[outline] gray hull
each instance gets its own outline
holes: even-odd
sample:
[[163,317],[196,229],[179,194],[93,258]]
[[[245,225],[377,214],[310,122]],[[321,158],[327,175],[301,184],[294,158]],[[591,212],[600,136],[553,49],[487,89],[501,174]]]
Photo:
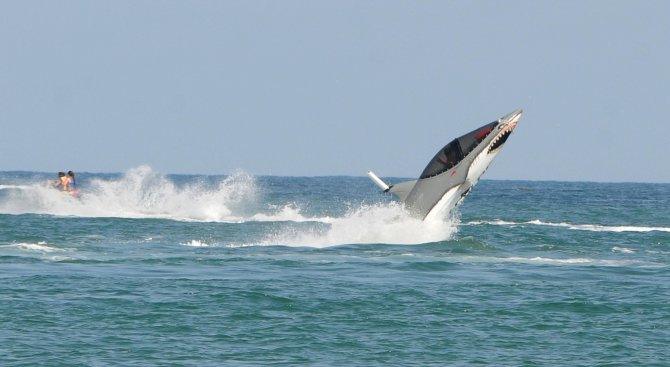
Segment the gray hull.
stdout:
[[388,191],[398,197],[412,214],[423,219],[436,212],[446,213],[455,207],[477,182],[499,152],[516,125],[523,111],[517,110],[495,121],[485,125],[453,140],[438,151],[417,180],[401,183],[390,187]]

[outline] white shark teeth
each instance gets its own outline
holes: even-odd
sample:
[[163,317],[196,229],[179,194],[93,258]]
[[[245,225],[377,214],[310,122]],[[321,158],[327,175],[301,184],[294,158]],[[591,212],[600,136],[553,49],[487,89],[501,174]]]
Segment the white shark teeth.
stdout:
[[489,147],[488,151],[491,152],[496,149],[500,147],[495,145],[502,139],[505,138],[511,133],[511,129],[505,129],[497,136],[493,139]]

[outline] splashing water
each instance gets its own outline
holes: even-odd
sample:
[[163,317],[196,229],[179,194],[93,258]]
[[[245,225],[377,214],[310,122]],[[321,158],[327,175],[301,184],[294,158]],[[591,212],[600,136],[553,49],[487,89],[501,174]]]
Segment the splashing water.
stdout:
[[325,218],[321,221],[331,224],[326,228],[315,228],[300,231],[292,230],[287,230],[279,234],[274,234],[265,239],[264,244],[278,244],[292,246],[327,247],[345,244],[373,244],[377,243],[392,244],[418,244],[442,241],[450,238],[456,231],[457,218],[445,218],[423,221],[411,216],[400,203],[394,203],[366,205],[350,209],[348,213],[340,218]]
[[149,218],[162,218],[180,220],[211,221],[239,221],[244,214],[244,209],[251,207],[256,201],[258,192],[255,180],[252,176],[242,172],[237,172],[221,180],[214,186],[201,182],[179,185],[162,175],[155,172],[147,165],[130,170],[118,179],[93,178],[81,192],[80,197],[76,198],[54,189],[47,183],[33,183],[11,193],[8,199],[0,203],[0,212],[12,214],[35,213],[68,216],[96,217]]
[[[235,223],[250,222],[264,222],[259,239],[245,245],[275,245],[321,247],[361,243],[416,244],[442,241],[450,238],[456,231],[457,220],[441,218],[425,221],[412,217],[398,202],[385,202],[373,204],[349,204],[349,209],[340,213],[342,202],[333,200],[321,211],[305,216],[300,206],[309,206],[314,197],[309,193],[295,201],[278,203],[265,196],[255,177],[241,171],[212,181],[212,177],[177,178],[157,173],[147,166],[139,166],[117,177],[95,176],[80,184],[80,197],[74,197],[54,189],[48,182],[41,181],[20,185],[3,185],[0,200],[0,213],[11,214],[24,214],[28,213],[82,217],[154,218],[184,221],[223,222]],[[331,200],[330,196],[319,191],[320,197]],[[197,246],[203,243],[187,242],[187,246]]]

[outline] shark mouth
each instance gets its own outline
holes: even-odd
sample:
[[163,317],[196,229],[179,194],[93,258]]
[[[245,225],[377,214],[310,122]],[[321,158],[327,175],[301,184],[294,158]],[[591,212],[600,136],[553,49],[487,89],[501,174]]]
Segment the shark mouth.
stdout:
[[493,141],[488,150],[489,154],[490,153],[501,147],[504,144],[511,134],[513,130],[516,125],[516,123],[512,124],[510,124],[504,127],[503,131],[499,133]]

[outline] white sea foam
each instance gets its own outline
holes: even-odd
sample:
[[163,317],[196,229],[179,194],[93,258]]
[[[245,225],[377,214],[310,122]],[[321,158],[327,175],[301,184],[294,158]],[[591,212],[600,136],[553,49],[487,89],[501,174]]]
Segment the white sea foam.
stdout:
[[537,264],[563,266],[593,266],[614,267],[637,266],[657,266],[657,264],[636,260],[619,260],[605,259],[583,258],[580,257],[576,258],[558,258],[536,257],[509,257],[505,258],[498,258],[498,261],[515,263],[532,264]]
[[[242,222],[285,222],[299,224],[301,226],[284,226],[260,244],[275,244],[295,246],[316,246],[320,247],[356,243],[414,244],[441,241],[449,238],[457,230],[453,220],[438,219],[422,221],[409,215],[400,204],[355,205],[342,217],[332,217],[328,215],[312,216],[305,215],[298,204],[274,205],[263,204],[255,178],[243,172],[235,173],[215,183],[193,182],[179,185],[166,176],[155,172],[148,165],[129,170],[120,177],[111,179],[95,178],[88,181],[79,198],[72,197],[52,188],[47,181],[28,185],[27,189],[9,193],[10,199],[0,202],[0,212],[13,214],[32,213],[66,216],[138,218],[160,218],[185,221]],[[196,247],[209,245],[194,239],[181,245]]]
[[62,251],[70,251],[70,249],[66,249],[50,246],[45,242],[41,242],[35,243],[19,243],[4,245],[0,245],[2,247],[10,249],[14,249],[22,251],[48,253]]
[[614,226],[594,224],[575,224],[563,222],[555,223],[538,220],[534,220],[523,222],[514,222],[499,220],[493,220],[491,221],[473,221],[466,223],[469,225],[480,225],[484,224],[493,225],[514,226],[525,225],[532,225],[567,228],[574,230],[601,232],[650,232],[654,231],[665,232],[670,232],[670,227],[642,226]]
[[534,220],[526,223],[531,224],[547,226],[562,227],[577,230],[601,232],[649,232],[653,231],[670,232],[670,227],[635,226],[613,226],[594,224],[574,224],[562,222],[560,223],[555,223],[545,222],[538,220]]
[[30,186],[28,185],[0,185],[0,190],[8,189],[12,189],[21,190],[30,188]]
[[598,264],[603,265],[620,265],[623,263],[619,262],[606,260],[599,260],[588,258],[552,258],[535,256],[537,257],[527,257],[513,256],[509,257],[487,256],[459,255],[451,255],[444,260],[456,263],[471,263],[475,264],[480,263],[490,264],[505,263],[539,264],[554,265],[594,265]]
[[484,224],[495,225],[503,225],[507,226],[518,225],[519,223],[507,221],[499,220],[493,220],[491,221],[472,221],[465,223],[468,225],[480,225]]
[[192,247],[209,247],[210,245],[202,241],[198,240],[192,240],[189,242],[184,243],[180,244],[183,246]]
[[65,256],[55,255],[47,258],[50,261],[57,262],[73,260],[73,258],[71,257]]
[[592,264],[596,262],[596,260],[588,258],[562,258],[554,259],[556,258],[536,257],[531,258],[517,257],[510,257],[505,259],[505,261],[531,263],[559,264]]
[[352,209],[341,218],[323,218],[323,221],[330,225],[326,228],[313,228],[306,230],[290,230],[268,237],[262,244],[273,244],[293,246],[324,247],[347,244],[368,244],[373,243],[396,244],[417,244],[441,241],[449,239],[456,232],[455,220],[439,219],[428,221],[423,221],[412,216],[399,203],[387,203],[389,204],[362,205]]
[[247,220],[262,222],[319,222],[330,223],[334,220],[329,217],[306,217],[301,213],[301,209],[296,205],[290,204],[285,206],[269,208],[274,211],[270,213],[257,213],[249,217]]

